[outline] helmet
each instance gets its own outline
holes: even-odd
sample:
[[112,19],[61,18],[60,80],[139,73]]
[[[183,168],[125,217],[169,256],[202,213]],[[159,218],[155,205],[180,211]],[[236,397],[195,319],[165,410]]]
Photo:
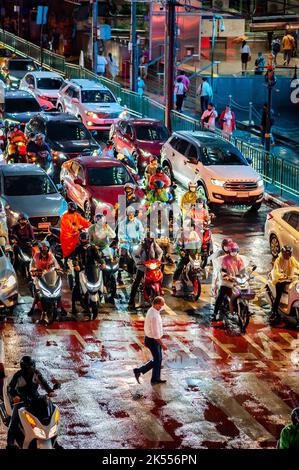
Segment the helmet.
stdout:
[[76,203],[75,203],[72,201],[71,200],[68,204],[68,211],[69,209],[72,213],[73,212],[77,210],[77,206]]
[[293,409],[291,413],[291,419],[293,424],[295,425],[299,425],[299,407],[298,407],[294,409]]
[[204,206],[204,201],[202,197],[198,197],[196,201],[197,204],[203,204]]
[[233,241],[231,238],[224,238],[222,241],[221,246],[223,251],[227,251],[229,250],[225,250],[225,246],[227,249],[229,246]]
[[293,251],[293,248],[289,245],[284,245],[281,250],[282,253],[284,254],[288,254],[292,255]]
[[125,191],[127,189],[135,190],[134,189],[134,185],[131,183],[126,183],[124,186]]
[[27,220],[28,222],[28,218],[27,214],[23,213],[20,213],[17,220],[18,220],[18,222],[21,220]]
[[133,213],[135,216],[135,209],[131,206],[129,206],[126,210],[126,214],[128,215]]
[[192,187],[196,189],[197,188],[197,184],[195,182],[191,181],[188,183],[188,188],[190,191],[191,187]]
[[161,165],[158,165],[156,171],[156,173],[163,173],[163,169]]
[[238,253],[239,251],[239,247],[237,243],[233,242],[231,242],[230,244],[229,242],[228,248],[228,252],[231,253],[233,252]]
[[162,189],[164,186],[164,182],[160,180],[156,180],[154,183],[155,190],[156,189]]
[[89,233],[87,232],[81,232],[79,235],[79,242],[83,244],[84,243],[88,243],[89,241]]
[[45,247],[49,250],[50,250],[50,245],[48,241],[46,240],[44,240],[39,243],[39,247],[41,250],[44,246]]
[[26,371],[30,369],[31,368],[34,370],[36,368],[36,364],[34,360],[30,357],[32,356],[23,356],[20,362],[20,367],[22,371]]
[[13,130],[17,129],[19,130],[20,128],[20,124],[19,126],[16,122],[15,124],[10,124],[8,129],[10,130],[8,131],[15,131]]

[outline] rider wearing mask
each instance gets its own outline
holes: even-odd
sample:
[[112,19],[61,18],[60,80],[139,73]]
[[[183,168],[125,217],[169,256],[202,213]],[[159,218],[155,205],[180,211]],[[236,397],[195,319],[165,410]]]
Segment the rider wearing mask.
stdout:
[[88,232],[81,232],[79,236],[79,243],[73,252],[71,256],[73,262],[75,277],[75,283],[73,287],[72,294],[72,314],[76,315],[77,313],[75,301],[80,300],[80,278],[79,276],[80,272],[85,270],[86,266],[93,265],[97,263],[102,267],[104,262],[102,259],[95,245],[91,245]]
[[171,202],[172,198],[172,196],[165,186],[164,182],[161,180],[156,180],[153,185],[154,189],[151,189],[147,194],[146,198],[150,205],[156,202],[160,202],[167,203]]
[[150,160],[150,163],[146,166],[145,171],[146,186],[148,186],[150,178],[155,175],[158,167],[158,161],[157,157],[153,156]]
[[180,207],[182,211],[190,210],[190,207],[195,204],[199,196],[197,190],[197,185],[195,182],[191,181],[188,184],[188,191],[182,196],[181,201]]
[[129,302],[129,308],[135,309],[135,298],[139,285],[143,278],[146,269],[144,263],[146,261],[153,260],[157,260],[161,261],[163,256],[163,251],[152,236],[147,236],[138,248],[134,253],[134,259],[137,267],[137,271],[135,277],[132,287]]
[[199,197],[196,201],[196,204],[191,206],[191,210],[190,215],[192,220],[195,227],[196,228],[202,228],[204,224],[208,224],[210,222],[210,218],[208,210],[205,207],[203,198]]
[[290,283],[296,269],[299,270],[299,264],[295,258],[292,254],[293,250],[290,245],[283,246],[279,255],[275,261],[273,268],[271,272],[272,282],[276,289],[276,296],[273,304],[272,313],[268,321],[272,324],[279,323],[280,317],[278,310],[281,298],[284,291]]
[[37,159],[38,159],[39,163],[46,169],[52,160],[51,151],[51,150],[48,144],[44,141],[44,137],[42,133],[38,133],[35,138],[35,140],[30,141],[27,145],[27,154],[29,158],[33,157]]
[[[49,242],[45,241],[39,242],[39,252],[35,253],[31,261],[30,266],[30,272],[34,274],[37,270],[39,272],[48,271],[53,268],[60,269],[58,262],[53,254],[50,250]],[[33,301],[32,306],[29,312],[28,311],[28,316],[33,315],[35,307],[38,302],[38,297],[35,288],[35,292]],[[66,315],[67,313],[60,304],[61,314]],[[35,287],[37,280],[36,276],[33,276],[33,283]]]
[[154,175],[150,177],[149,184],[149,189],[155,189],[155,182],[158,181],[163,181],[165,188],[167,188],[171,186],[171,181],[169,177],[165,174],[161,166],[158,166]]
[[90,222],[80,215],[77,210],[77,205],[73,202],[68,202],[68,209],[62,216],[60,220],[60,240],[63,257],[66,263],[68,257],[72,254],[78,244],[79,238],[79,234],[81,229],[86,229],[90,226]]
[[135,209],[129,206],[126,211],[127,215],[127,218],[125,223],[125,227],[124,240],[130,243],[139,242],[144,238],[144,230],[143,225],[140,219],[136,217],[135,216]]
[[19,256],[19,247],[25,249],[33,242],[35,238],[33,228],[29,221],[28,215],[21,213],[18,218],[17,224],[14,225],[11,229],[11,239],[16,241],[16,244],[13,244],[14,255],[16,262],[18,262]]
[[98,248],[102,251],[109,248],[109,246],[112,241],[116,236],[115,232],[109,225],[106,220],[105,216],[101,213],[96,213],[94,219],[95,223],[88,228],[90,243]]
[[14,403],[13,410],[7,434],[7,448],[15,448],[15,436],[18,428],[19,420],[18,410],[31,399],[38,395],[38,391],[39,385],[45,390],[50,397],[54,395],[54,390],[53,389],[44,378],[40,372],[36,368],[35,361],[29,356],[23,356],[20,362],[20,370],[15,373],[8,387],[8,393]]
[[126,183],[124,186],[125,193],[126,199],[126,208],[130,205],[135,203],[139,203],[138,204],[141,202],[141,198],[137,195],[135,193],[135,186],[131,183]]
[[278,447],[280,449],[294,449],[299,450],[299,406],[298,408],[293,409],[291,415],[291,419],[292,423],[289,424],[284,427],[281,432]]
[[19,143],[26,144],[27,140],[26,136],[22,130],[21,132],[20,126],[15,124],[13,124],[9,126],[8,140],[9,144],[8,154],[10,155],[14,153],[16,149],[17,144]]
[[[229,246],[233,241],[231,238],[224,238],[222,241],[221,246],[212,256],[213,269],[212,280],[211,295],[215,295],[217,283],[217,280],[219,272],[219,259],[224,256],[228,254]],[[221,263],[220,265],[220,271],[221,269]]]
[[211,321],[215,321],[218,314],[220,308],[226,295],[230,298],[229,306],[231,315],[233,314],[234,304],[234,299],[232,293],[233,282],[225,277],[229,276],[233,278],[237,276],[241,271],[245,269],[245,265],[243,260],[239,253],[239,247],[236,242],[231,242],[228,247],[228,254],[222,258],[221,267],[222,278],[220,282],[220,286],[217,298],[215,304],[213,317]]

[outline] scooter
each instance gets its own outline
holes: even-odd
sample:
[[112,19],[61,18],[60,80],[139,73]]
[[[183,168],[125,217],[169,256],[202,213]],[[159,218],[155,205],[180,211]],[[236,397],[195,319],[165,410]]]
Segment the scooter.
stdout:
[[181,275],[178,281],[175,282],[175,296],[178,297],[191,298],[192,301],[196,301],[200,298],[201,292],[202,261],[201,257],[199,253],[192,254],[194,255],[189,254],[189,260],[188,264],[184,267]]
[[161,268],[162,262],[158,260],[149,260],[142,263],[145,265],[146,269],[144,277],[144,287],[143,292],[145,302],[152,302],[155,297],[162,295],[162,288],[163,274]]
[[104,288],[104,295],[108,301],[114,304],[114,300],[116,296],[117,291],[116,276],[119,269],[119,259],[114,252],[113,255],[113,250],[109,248],[108,250],[103,250],[103,256],[105,263],[106,267],[102,269]]
[[[20,449],[53,449],[58,446],[57,441],[60,425],[60,414],[57,405],[54,404],[47,395],[42,395],[36,394],[31,400],[26,402],[18,411],[20,424],[16,436],[16,443]],[[6,427],[8,427],[12,414],[12,409],[13,405],[10,397],[8,393],[8,387],[12,377],[4,378],[3,389],[3,400],[0,404],[0,417]],[[55,384],[53,388],[56,390],[60,388],[60,384]]]
[[57,318],[59,306],[61,301],[62,287],[61,271],[54,268],[47,271],[35,271],[31,273],[33,277],[37,278],[35,285],[35,291],[37,295],[38,299],[38,310],[41,311],[41,315],[40,322],[44,322],[50,324],[54,322]]
[[[223,278],[233,282],[232,293],[233,298],[234,296],[234,311],[238,318],[238,324],[240,328],[240,332],[245,335],[246,329],[249,323],[250,318],[249,301],[254,299],[256,295],[250,285],[250,280],[254,277],[250,274],[256,269],[256,266],[246,268],[235,277],[232,277],[226,274],[224,274]],[[220,309],[224,317],[230,317],[229,302],[230,300],[228,296],[225,296],[224,300]]]
[[20,271],[26,280],[29,281],[30,279],[30,268],[29,270],[31,260],[33,255],[33,246],[31,242],[27,242],[26,244],[21,244],[15,239],[13,239],[12,242],[13,245],[17,246],[17,254],[15,249],[14,251],[17,255],[15,258],[15,268],[19,268]]
[[[91,265],[87,265],[84,270],[79,273],[79,284],[80,288],[81,304],[83,308],[87,310],[90,314],[92,319],[95,320],[99,312],[100,299],[103,297],[104,291],[103,275],[97,264],[93,264]],[[74,269],[76,266],[74,264]]]
[[22,141],[21,141],[11,144],[8,145],[8,154],[7,163],[26,163],[27,161],[27,150],[26,143]]
[[[286,289],[281,298],[280,304],[278,309],[278,313],[283,320],[290,326],[295,329],[299,330],[299,277],[298,275],[291,279],[285,279],[284,282],[290,282],[289,286]],[[271,275],[269,275],[269,280],[267,284],[266,283],[265,294],[266,298],[272,308],[273,306],[276,294],[276,289],[272,282]]]

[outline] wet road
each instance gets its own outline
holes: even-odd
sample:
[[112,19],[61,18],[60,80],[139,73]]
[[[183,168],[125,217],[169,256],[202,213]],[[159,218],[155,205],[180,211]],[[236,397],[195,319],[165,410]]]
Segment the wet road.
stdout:
[[[291,409],[299,404],[299,358],[298,349],[299,337],[295,331],[269,327],[266,322],[267,310],[262,307],[264,301],[261,293],[251,307],[252,316],[246,335],[241,336],[236,326],[212,328],[209,321],[214,300],[210,295],[210,277],[203,282],[203,291],[199,303],[194,303],[175,298],[166,292],[167,310],[162,314],[168,350],[164,354],[162,375],[167,379],[167,385],[151,387],[149,375],[143,376],[141,386],[136,383],[132,369],[148,359],[149,353],[143,345],[143,322],[145,313],[139,309],[135,314],[127,313],[128,287],[120,290],[116,309],[104,304],[97,321],[66,321],[46,327],[34,322],[25,315],[31,300],[23,286],[23,305],[18,306],[15,316],[0,325],[4,340],[7,372],[14,370],[22,354],[32,354],[49,379],[63,383],[55,399],[61,411],[61,444],[67,448],[274,448],[283,426],[288,422]],[[241,252],[257,263],[257,272],[253,284],[259,294],[262,290],[265,276],[271,265],[268,243],[263,239],[263,228],[268,208],[264,206],[258,215],[249,215],[236,210],[224,210],[217,214],[213,238],[216,245],[226,236],[231,236],[240,244]],[[5,429],[0,425],[0,447],[5,447]],[[65,287],[64,302],[69,309],[69,292]]]

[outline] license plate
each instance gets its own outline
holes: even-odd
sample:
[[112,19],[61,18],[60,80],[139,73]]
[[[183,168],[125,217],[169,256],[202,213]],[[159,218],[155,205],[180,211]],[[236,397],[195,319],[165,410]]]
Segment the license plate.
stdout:
[[50,224],[51,226],[50,222],[46,222],[48,223],[38,223],[38,229],[47,230],[49,230]]
[[237,193],[237,198],[243,199],[249,197],[249,193],[247,192],[243,192],[241,193]]

